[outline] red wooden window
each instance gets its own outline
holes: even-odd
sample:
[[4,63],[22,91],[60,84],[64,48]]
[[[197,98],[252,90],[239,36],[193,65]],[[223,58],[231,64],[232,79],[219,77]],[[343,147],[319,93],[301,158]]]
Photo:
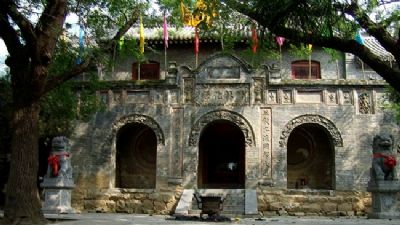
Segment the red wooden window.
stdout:
[[[309,60],[298,60],[300,61],[296,61],[292,62],[291,66],[292,70],[292,78],[295,79],[321,79],[320,68],[320,63],[316,61],[311,61],[311,64]],[[310,70],[311,68],[311,72],[310,74]]]
[[[151,61],[153,62],[141,63],[140,64],[140,80],[156,80],[160,79],[160,63]],[[132,66],[132,80],[139,80],[138,72],[138,67],[137,63],[133,63]]]

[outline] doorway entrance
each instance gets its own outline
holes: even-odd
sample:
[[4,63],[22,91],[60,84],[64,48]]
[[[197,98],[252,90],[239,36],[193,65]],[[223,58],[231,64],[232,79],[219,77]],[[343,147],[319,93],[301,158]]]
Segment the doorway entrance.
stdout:
[[245,140],[244,135],[240,128],[235,124],[227,120],[217,120],[208,124],[203,130],[200,136],[199,145],[198,188],[216,188],[229,189],[244,188],[245,184]]
[[116,146],[117,150],[116,155],[116,187],[121,188],[128,188],[151,189],[156,188],[156,169],[157,147],[157,140],[154,131],[146,125],[138,123],[132,123],[123,126],[118,132]]
[[324,127],[317,124],[313,124],[303,124],[295,128],[291,133],[288,140],[287,151],[287,187],[291,189],[301,189],[305,188],[318,189],[325,189],[332,190],[334,187],[335,168],[334,167],[334,149],[331,137]]

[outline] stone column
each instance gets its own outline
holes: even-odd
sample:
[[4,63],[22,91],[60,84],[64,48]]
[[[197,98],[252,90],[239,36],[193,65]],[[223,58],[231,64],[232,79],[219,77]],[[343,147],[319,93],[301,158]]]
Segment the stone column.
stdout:
[[397,180],[381,180],[377,181],[369,182],[367,190],[372,193],[372,211],[368,215],[369,218],[378,219],[400,219],[400,211],[397,210],[397,196],[400,191],[400,182]]
[[71,177],[66,179],[61,177],[56,178],[45,178],[41,185],[44,189],[45,197],[45,201],[42,209],[43,213],[55,214],[66,213],[75,213],[71,206],[71,194],[72,190],[75,186]]

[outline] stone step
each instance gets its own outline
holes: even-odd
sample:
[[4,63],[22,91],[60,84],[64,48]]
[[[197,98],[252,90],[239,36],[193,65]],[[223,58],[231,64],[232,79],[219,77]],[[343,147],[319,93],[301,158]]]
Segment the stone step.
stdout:
[[[201,211],[198,207],[198,204],[195,197],[194,198],[193,193],[197,193],[201,195],[210,196],[225,196],[222,207],[221,215],[244,215],[248,211],[253,214],[252,210],[248,210],[248,206],[249,199],[247,199],[246,195],[252,196],[249,201],[256,201],[256,190],[232,189],[201,189],[195,190],[191,189],[190,190],[185,189],[183,196],[186,196],[184,202],[181,197],[181,201],[178,205],[182,205],[190,203],[189,207],[186,212],[191,215],[199,215]],[[255,202],[254,204],[250,204],[256,207],[257,203]],[[192,196],[189,195],[192,194]]]

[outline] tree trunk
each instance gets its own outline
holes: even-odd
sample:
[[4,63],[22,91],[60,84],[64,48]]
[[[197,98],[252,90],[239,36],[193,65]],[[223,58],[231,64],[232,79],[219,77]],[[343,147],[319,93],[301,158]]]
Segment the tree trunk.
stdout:
[[41,208],[41,202],[39,196],[37,185],[38,159],[38,124],[40,108],[38,102],[34,102],[14,107],[11,123],[11,132],[12,137],[10,171],[9,179],[7,184],[5,209],[4,216],[5,222],[11,224],[22,224],[26,223],[33,224],[45,224],[45,220]]

